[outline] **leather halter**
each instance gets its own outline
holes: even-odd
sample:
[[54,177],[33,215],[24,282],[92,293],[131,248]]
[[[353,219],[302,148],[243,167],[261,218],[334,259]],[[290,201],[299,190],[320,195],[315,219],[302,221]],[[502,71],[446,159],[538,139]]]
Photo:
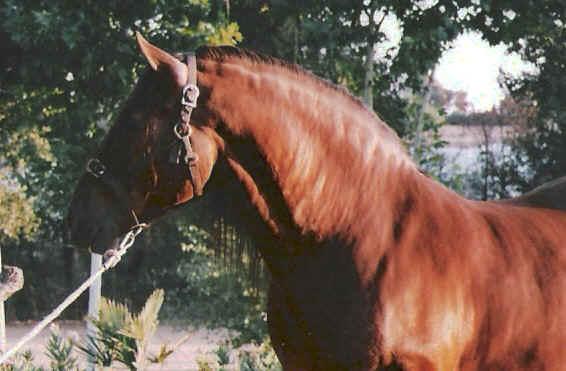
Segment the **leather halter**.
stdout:
[[[185,60],[188,70],[188,80],[182,91],[181,104],[180,119],[173,129],[175,135],[180,141],[173,148],[170,154],[170,162],[180,165],[181,161],[186,165],[188,165],[190,180],[193,186],[193,193],[197,196],[202,195],[202,182],[197,166],[198,160],[198,156],[192,149],[191,139],[192,129],[190,125],[190,119],[193,109],[196,108],[199,91],[197,84],[197,70],[196,57],[193,52],[185,53]],[[181,156],[184,149],[185,155]]]
[[[199,94],[199,90],[197,86],[197,68],[196,57],[193,52],[187,52],[184,57],[188,70],[188,80],[186,85],[182,88],[181,103],[181,108],[179,120],[173,127],[174,136],[180,140],[174,144],[169,157],[169,161],[174,164],[182,166],[188,166],[190,180],[193,186],[193,193],[197,196],[202,195],[202,181],[197,166],[198,160],[198,156],[193,150],[191,142],[192,127],[190,125],[190,118],[193,110],[196,106]],[[132,201],[128,192],[120,181],[110,173],[107,170],[106,166],[97,158],[92,158],[87,161],[86,168],[86,172],[98,179],[111,190],[123,208],[129,212],[133,217],[135,223],[134,226],[141,225],[132,207]]]

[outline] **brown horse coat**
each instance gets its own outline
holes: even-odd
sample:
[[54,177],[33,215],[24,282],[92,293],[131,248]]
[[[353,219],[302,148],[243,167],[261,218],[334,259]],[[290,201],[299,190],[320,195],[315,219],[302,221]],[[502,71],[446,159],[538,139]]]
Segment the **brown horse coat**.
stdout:
[[[201,178],[208,180],[204,194],[233,202],[222,191],[227,178],[235,181],[245,192],[252,211],[236,208],[231,211],[246,220],[272,276],[268,313],[269,331],[278,356],[286,370],[368,370],[397,367],[408,370],[565,370],[566,366],[566,250],[562,245],[566,237],[565,193],[561,182],[515,200],[500,202],[478,202],[465,199],[420,173],[405,153],[396,134],[367,108],[343,91],[292,65],[235,48],[222,47],[198,49],[198,83],[202,94],[192,120],[194,150],[199,154]],[[100,156],[115,172],[126,166],[123,158],[134,158],[139,151],[149,150],[146,176],[130,179],[133,208],[140,214],[152,215],[193,198],[192,186],[185,173],[166,166],[160,145],[171,138],[171,120],[177,113],[179,92],[186,79],[186,65],[139,37],[140,47],[154,70],[143,77],[106,141]],[[127,228],[124,217],[111,208],[112,201],[92,179],[82,178],[71,207],[71,225],[75,235],[85,237],[84,244],[115,238]],[[84,231],[83,220],[97,220],[95,213],[105,213],[105,224]],[[125,146],[119,138],[127,133],[132,144]],[[103,231],[104,238],[93,236],[93,230]],[[100,212],[100,204],[109,206]]]

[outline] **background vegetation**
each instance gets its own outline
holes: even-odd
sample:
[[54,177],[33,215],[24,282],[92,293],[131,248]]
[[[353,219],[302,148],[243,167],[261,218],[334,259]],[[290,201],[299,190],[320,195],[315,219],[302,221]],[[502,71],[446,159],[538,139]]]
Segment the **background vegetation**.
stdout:
[[[191,50],[202,44],[235,44],[295,62],[363,97],[406,141],[416,161],[433,176],[463,192],[478,198],[505,197],[566,173],[566,66],[566,10],[563,0],[452,0],[448,1],[370,0],[356,2],[340,0],[316,1],[141,0],[72,2],[64,0],[1,0],[0,5],[0,241],[5,261],[25,269],[26,287],[7,302],[8,319],[40,318],[88,274],[88,252],[75,250],[66,245],[63,219],[72,191],[88,156],[94,152],[145,65],[132,38],[136,29],[167,50]],[[199,217],[199,210],[188,208],[158,223],[143,237],[122,264],[104,277],[104,294],[138,308],[153,289],[163,287],[167,296],[162,311],[171,320],[226,326],[240,330],[246,339],[261,339],[265,334],[264,296],[261,281],[256,290],[241,269],[224,263],[205,247],[214,244],[214,238],[191,226],[191,218]],[[464,106],[457,114],[445,115],[444,107],[460,95],[437,88],[431,78],[434,66],[451,41],[466,29],[480,32],[491,44],[504,43],[538,68],[538,74],[514,79],[502,75],[509,92],[506,105],[485,113],[469,113]],[[446,121],[483,127],[486,133],[476,170],[462,174],[447,166],[439,130]],[[490,145],[488,133],[501,125],[513,129],[503,150]],[[386,16],[400,22],[402,33],[399,43],[391,43],[382,26]],[[82,318],[86,307],[84,298],[64,314],[69,318]]]

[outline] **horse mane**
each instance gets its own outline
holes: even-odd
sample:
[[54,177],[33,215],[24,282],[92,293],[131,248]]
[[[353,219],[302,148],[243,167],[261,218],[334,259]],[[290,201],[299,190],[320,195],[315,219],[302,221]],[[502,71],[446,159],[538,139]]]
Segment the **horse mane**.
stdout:
[[334,83],[317,75],[295,63],[293,63],[257,52],[242,48],[224,45],[225,46],[202,46],[197,49],[196,54],[199,58],[222,62],[228,59],[240,59],[252,64],[265,64],[280,67],[288,71],[296,74],[300,77],[304,77],[317,82],[322,86],[338,92],[362,109],[375,114],[362,100],[352,95],[346,87]]
[[[252,64],[266,64],[279,67],[296,74],[300,78],[305,78],[337,92],[361,109],[374,116],[381,125],[380,126],[393,134],[393,139],[400,143],[399,138],[389,126],[383,123],[376,113],[372,110],[361,100],[353,95],[344,87],[315,75],[311,72],[294,63],[289,62],[267,55],[242,48],[231,46],[202,46],[197,49],[197,57],[205,59],[209,59],[222,62],[228,59],[239,59]],[[511,199],[499,201],[519,206],[524,206],[554,209],[566,211],[566,176],[544,184],[523,195]]]
[[196,54],[199,58],[216,60],[221,62],[229,58],[234,58],[245,59],[250,62],[257,63],[274,65],[283,67],[295,72],[300,73],[305,72],[305,70],[296,64],[257,52],[246,49],[233,46],[224,45],[222,46],[202,46],[197,49]]
[[[212,61],[220,63],[236,63],[251,67],[258,66],[272,66],[284,73],[293,74],[298,80],[307,82],[316,89],[333,92],[350,105],[348,109],[358,110],[367,116],[365,128],[373,128],[375,134],[387,148],[392,143],[397,155],[390,158],[405,158],[407,154],[406,150],[396,132],[382,121],[378,115],[361,100],[353,95],[344,87],[322,78],[296,64],[246,49],[230,46],[201,46],[196,51],[197,58],[202,61]],[[265,271],[259,256],[253,245],[251,236],[253,232],[248,230],[246,225],[239,219],[234,220],[221,211],[239,197],[232,197],[232,201],[219,202],[203,197],[203,212],[197,212],[199,224],[209,232],[211,239],[211,245],[228,266],[239,268],[243,266],[247,268],[255,282]],[[232,189],[225,194],[233,194],[238,190]],[[247,199],[246,195],[242,193],[242,200]],[[236,189],[240,185],[233,185]],[[384,147],[384,151],[390,151]],[[237,207],[245,207],[243,204]],[[181,58],[181,54],[176,55]]]
[[269,65],[281,68],[284,71],[296,74],[297,78],[302,80],[311,82],[315,85],[337,93],[356,108],[368,115],[368,120],[372,120],[375,124],[375,129],[380,130],[381,137],[399,148],[399,154],[407,155],[406,149],[402,141],[394,130],[382,120],[372,107],[368,107],[365,102],[351,93],[346,87],[336,84],[329,80],[316,75],[310,71],[294,63],[243,48],[225,45],[223,46],[201,46],[196,50],[196,54],[199,59],[216,61],[221,63],[229,60],[236,60],[241,61],[250,65]]
[[504,200],[502,201],[513,205],[541,208],[555,209],[557,210],[566,211],[566,176],[547,182],[525,194],[512,199]]

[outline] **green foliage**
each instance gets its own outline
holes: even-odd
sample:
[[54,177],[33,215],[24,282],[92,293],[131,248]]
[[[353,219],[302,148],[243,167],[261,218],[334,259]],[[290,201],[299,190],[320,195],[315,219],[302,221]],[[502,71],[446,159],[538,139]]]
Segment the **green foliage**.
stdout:
[[[529,166],[524,163],[525,155],[517,156],[518,151],[517,142],[523,140],[525,135],[524,131],[535,116],[536,109],[531,102],[517,102],[508,97],[497,107],[485,112],[455,113],[446,118],[450,123],[465,126],[474,130],[481,140],[478,150],[479,154],[477,160],[467,171],[463,178],[465,186],[464,192],[468,197],[485,200],[491,199],[508,198],[520,194],[525,185],[525,180],[533,176]],[[528,142],[520,146],[524,150],[529,147]]]
[[[94,152],[131,89],[139,73],[146,65],[135,44],[134,31],[138,30],[162,47],[171,50],[191,50],[204,43],[235,44],[243,38],[238,25],[215,7],[217,2],[205,0],[156,2],[151,0],[119,2],[102,1],[93,6],[81,6],[61,0],[50,1],[32,0],[21,1],[7,0],[0,4],[0,142],[0,241],[3,246],[20,246],[19,251],[7,251],[5,259],[16,262],[26,271],[26,284],[21,295],[15,296],[7,305],[8,317],[21,319],[36,318],[55,304],[57,300],[74,287],[88,268],[88,254],[66,249],[64,217],[76,182],[83,170],[87,157]],[[124,263],[131,281],[114,279],[121,273],[110,272],[107,287],[112,297],[131,297],[133,304],[139,304],[151,289],[159,285],[183,286],[174,271],[174,263],[180,257],[179,242],[185,238],[174,224],[153,227],[168,232],[171,238],[153,240],[148,253],[135,256],[132,264]],[[71,318],[79,318],[85,302],[81,299],[64,314]],[[145,256],[151,259],[140,265]]]
[[142,310],[137,316],[133,316],[126,324],[121,331],[122,334],[135,340],[136,346],[136,358],[133,364],[136,369],[144,369],[146,366],[146,359],[148,359],[146,354],[150,339],[154,334],[157,328],[158,322],[158,314],[164,299],[164,294],[163,290],[155,290],[148,299]]
[[152,363],[163,364],[168,357],[174,352],[174,348],[170,348],[167,344],[162,344],[159,349],[158,353],[153,356],[149,357],[149,361]]
[[[214,33],[209,34],[206,38],[206,43],[210,45],[234,45],[242,41],[243,37],[239,30],[238,24],[234,22],[230,22],[221,27],[214,29]],[[199,23],[198,30],[205,32],[207,27],[203,23]]]
[[[566,171],[566,136],[564,128],[566,121],[566,114],[564,110],[564,103],[566,87],[566,77],[564,73],[566,62],[566,11],[563,0],[544,0],[535,2],[527,0],[481,3],[478,15],[469,19],[469,26],[480,30],[490,42],[505,42],[524,59],[532,63],[538,70],[535,75],[517,79],[506,78],[506,84],[517,101],[526,101],[535,105],[536,109],[535,115],[529,118],[523,131],[512,143],[513,152],[512,156],[515,167],[523,170],[512,179],[513,185],[524,191],[551,179],[564,175]],[[506,172],[506,162],[501,171]]]
[[46,352],[50,360],[50,369],[53,371],[65,371],[78,370],[77,359],[71,355],[74,347],[72,341],[64,339],[61,335],[59,329],[56,325],[51,326],[51,331],[46,348]]
[[447,161],[443,151],[447,144],[447,142],[441,138],[440,128],[445,124],[445,120],[442,110],[429,102],[424,100],[429,94],[427,93],[424,98],[417,96],[412,97],[409,104],[405,107],[407,133],[404,139],[406,144],[413,159],[420,169],[452,189],[458,191],[463,191],[462,175],[453,168],[449,169],[447,165]]
[[198,371],[213,371],[218,368],[216,364],[213,360],[206,357],[201,356],[196,359]]
[[468,196],[475,199],[488,200],[513,197],[520,193],[517,183],[521,178],[515,157],[510,146],[504,143],[497,146],[490,146],[482,145],[480,151],[478,159],[475,166],[467,172],[464,180],[468,186],[466,192]]
[[125,305],[102,298],[99,314],[99,319],[90,319],[97,332],[95,336],[87,336],[87,344],[78,347],[78,348],[97,364],[106,367],[110,367],[115,360],[124,364],[131,369],[136,359],[136,343],[134,339],[121,332],[132,320],[132,316],[128,309]]
[[239,357],[239,365],[240,371],[281,371],[282,367],[278,360],[274,351],[268,342],[264,342],[259,347],[252,349],[240,350]]
[[[561,0],[543,0],[534,5],[533,0],[419,2],[394,0],[351,2],[338,0],[297,2],[288,0],[266,1],[152,0],[99,1],[84,7],[64,0],[6,0],[0,4],[0,176],[0,244],[22,248],[6,250],[6,258],[24,268],[27,282],[22,292],[7,303],[9,318],[36,318],[50,308],[78,283],[88,269],[88,254],[65,248],[64,212],[87,157],[94,152],[145,65],[132,38],[136,29],[167,50],[190,50],[203,43],[238,44],[297,63],[351,90],[355,94],[373,97],[369,103],[385,121],[403,135],[420,165],[439,180],[455,186],[460,180],[447,173],[440,150],[443,145],[438,133],[443,117],[425,109],[422,77],[427,75],[451,40],[463,29],[480,30],[492,43],[505,42],[540,69],[539,75],[519,81],[510,81],[513,93],[525,95],[537,103],[537,118],[529,121],[525,135],[518,139],[509,160],[532,170],[511,181],[523,188],[566,172],[566,132],[563,128],[565,79],[564,7]],[[164,306],[167,317],[240,330],[244,340],[265,338],[265,294],[254,289],[244,274],[218,261],[202,246],[211,244],[198,229],[186,227],[197,215],[176,214],[175,218],[164,218],[139,241],[124,263],[105,276],[105,296],[128,299],[130,306],[139,306],[154,287],[164,287],[169,294]],[[399,24],[402,34],[399,46],[389,41],[381,26],[385,17]],[[117,351],[111,343],[98,343],[103,365],[111,361]],[[114,334],[124,345],[124,352],[137,346],[136,340],[123,334]],[[81,318],[84,298],[64,314],[69,317]],[[155,359],[163,359],[170,351],[165,347]],[[376,61],[368,60],[374,50],[381,50]],[[123,361],[133,365],[133,357]],[[517,16],[506,16],[511,9]]]
[[98,331],[95,337],[89,336],[86,344],[78,348],[97,364],[108,367],[115,361],[123,364],[131,370],[141,370],[147,368],[147,361],[162,363],[174,351],[163,345],[156,356],[149,356],[146,351],[150,340],[154,334],[158,324],[158,314],[164,299],[164,290],[155,290],[147,300],[143,308],[137,315],[133,315],[125,305],[105,299],[102,300],[98,319],[90,319]]
[[195,324],[203,323],[213,327],[223,326],[237,331],[241,334],[236,341],[241,344],[251,341],[262,341],[267,335],[266,316],[265,311],[266,299],[264,291],[256,289],[251,285],[245,272],[228,269],[226,264],[221,261],[215,261],[212,250],[206,249],[206,245],[197,244],[195,245],[184,245],[185,252],[190,255],[190,259],[179,263],[176,269],[178,276],[186,283],[184,287],[169,291],[168,300],[166,304],[166,317],[172,318],[184,318]]
[[3,221],[0,225],[0,244],[7,239],[16,240],[22,237],[31,238],[38,227],[38,220],[33,210],[31,200],[27,198],[17,184],[13,184],[0,172],[0,221]]
[[[344,2],[339,0],[297,2],[283,0],[271,3],[241,1],[231,5],[231,16],[239,23],[244,39],[241,45],[298,63],[319,75],[345,86],[355,94],[362,95],[365,88],[364,79],[369,78],[373,99],[369,105],[377,111],[384,120],[402,134],[406,132],[404,108],[406,103],[402,93],[408,89],[418,93],[422,86],[421,77],[433,67],[444,49],[447,42],[455,38],[462,27],[457,18],[458,6],[447,6],[443,14],[437,5],[426,9],[411,2],[385,1]],[[399,46],[393,42],[380,26],[386,17],[393,22],[398,22],[403,33]],[[373,55],[378,48],[380,57],[371,63],[367,63],[367,55]]]
[[0,371],[47,371],[41,367],[37,367],[33,364],[34,360],[32,353],[28,350],[21,353],[16,354],[13,359],[10,363],[0,365]]
[[221,344],[220,344],[214,353],[216,354],[217,360],[219,365],[222,366],[228,365],[230,362],[230,354],[231,346],[230,342],[225,342]]
[[[268,340],[259,344],[253,343],[246,344],[234,350],[232,341],[227,341],[220,344],[212,354],[205,354],[200,356],[197,360],[198,370],[202,371],[217,370],[263,371],[281,371],[282,367],[269,341]],[[230,354],[234,355],[231,360]]]

